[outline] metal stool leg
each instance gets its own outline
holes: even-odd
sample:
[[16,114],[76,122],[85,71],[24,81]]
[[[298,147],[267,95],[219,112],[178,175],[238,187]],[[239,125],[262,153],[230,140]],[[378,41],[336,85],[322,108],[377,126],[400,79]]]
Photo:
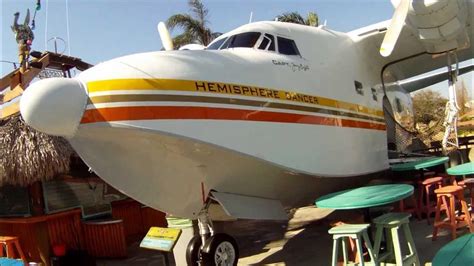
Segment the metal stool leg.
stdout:
[[376,256],[374,254],[374,250],[373,250],[371,242],[367,232],[365,231],[362,235],[363,238],[365,243],[368,250],[369,255],[372,263],[376,266],[378,266],[378,262]]
[[379,258],[380,252],[380,248],[382,239],[383,231],[384,230],[383,226],[377,225],[376,230],[375,238],[374,243],[374,253],[376,258]]
[[346,241],[347,242],[345,238],[343,238],[341,243],[343,252],[343,257],[344,265],[347,265],[349,260],[348,257],[348,252],[347,245]]
[[332,264],[330,265],[334,266],[337,266],[338,254],[338,250],[339,238],[334,238],[333,241],[333,245],[332,260]]
[[359,265],[364,266],[364,260],[363,255],[362,242],[360,238],[359,237],[356,239],[356,243],[358,252],[359,261]]
[[461,191],[458,196],[461,203],[461,209],[464,214],[464,219],[465,219],[470,231],[470,233],[474,233],[474,226],[472,222],[471,216],[466,202],[463,195],[463,191]]
[[457,227],[456,222],[456,217],[455,210],[456,212],[455,203],[455,199],[453,195],[452,194],[449,198],[450,210],[449,209],[450,215],[450,223],[452,239],[456,239],[457,236],[456,231]]
[[393,247],[395,255],[395,260],[397,265],[403,265],[403,258],[402,256],[400,243],[398,233],[398,227],[394,227],[390,229],[391,233]]
[[437,195],[437,205],[435,213],[434,228],[433,227],[432,239],[433,241],[436,240],[439,228],[437,225],[437,223],[441,222],[441,207],[443,200],[443,196],[439,195],[438,197]]
[[421,265],[420,262],[415,245],[414,240],[411,233],[409,226],[409,224],[404,224],[402,226],[404,233],[406,239],[408,243],[408,247],[409,249],[410,255],[414,256],[415,260],[415,265],[417,266]]

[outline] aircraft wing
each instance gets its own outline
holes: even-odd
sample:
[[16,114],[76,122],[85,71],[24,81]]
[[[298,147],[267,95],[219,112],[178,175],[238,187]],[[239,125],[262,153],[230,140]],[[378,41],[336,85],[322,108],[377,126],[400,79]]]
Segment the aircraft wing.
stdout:
[[[426,40],[421,40],[424,38],[418,29],[412,25],[409,20],[406,20],[394,49],[391,55],[387,57],[381,56],[379,50],[386,32],[390,24],[390,20],[371,25],[348,33],[358,47],[361,52],[369,56],[374,63],[374,65],[382,71],[382,67],[391,64],[384,73],[384,77],[389,79],[384,82],[394,82],[397,80],[402,80],[438,69],[447,65],[447,55],[442,53],[433,54],[427,46]],[[474,58],[474,41],[473,37],[474,33],[473,19],[474,5],[474,1],[466,0],[464,5],[467,5],[465,24],[461,35],[464,41],[471,45],[465,45],[457,50],[458,61],[461,62]],[[402,60],[410,57],[414,58]],[[396,61],[403,60],[400,62]],[[415,55],[422,54],[418,56]]]
[[[446,80],[448,76],[447,71],[442,71],[440,72],[434,73],[426,75],[419,76],[400,81],[397,83],[401,86],[408,92],[413,92],[418,90]],[[466,73],[474,71],[474,65],[468,65],[470,66],[460,67],[459,70],[459,75],[462,75]]]

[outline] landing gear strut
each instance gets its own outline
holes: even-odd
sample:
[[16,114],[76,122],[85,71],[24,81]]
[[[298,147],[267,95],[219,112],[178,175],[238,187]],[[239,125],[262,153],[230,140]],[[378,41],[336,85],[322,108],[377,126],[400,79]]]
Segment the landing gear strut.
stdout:
[[236,241],[229,235],[221,233],[215,233],[213,227],[212,222],[209,217],[208,210],[210,203],[209,201],[200,213],[198,217],[199,235],[194,236],[189,243],[186,252],[186,260],[188,265],[196,266],[200,265],[209,266],[207,265],[215,266],[230,266],[237,265],[239,254],[238,247]]

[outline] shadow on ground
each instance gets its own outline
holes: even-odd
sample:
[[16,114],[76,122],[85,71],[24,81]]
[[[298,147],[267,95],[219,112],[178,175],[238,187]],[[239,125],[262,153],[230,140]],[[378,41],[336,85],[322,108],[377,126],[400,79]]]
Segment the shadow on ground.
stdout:
[[[332,248],[332,239],[327,232],[332,222],[340,220],[355,219],[360,219],[361,214],[353,211],[333,211],[309,207],[297,209],[289,222],[262,221],[244,220],[220,222],[215,222],[216,231],[227,233],[235,237],[238,243],[240,251],[239,265],[323,265],[330,265]],[[414,237],[420,260],[422,265],[432,260],[437,251],[451,240],[449,234],[445,231],[441,231],[437,240],[432,242],[432,225],[428,225],[426,220],[420,220],[412,219],[410,223],[411,230]],[[158,252],[140,249],[137,242],[129,248],[129,258],[125,260],[97,260],[97,266],[138,265],[151,266],[164,265],[164,255]],[[171,253],[170,255],[170,265],[174,265]],[[458,236],[465,233],[468,231],[459,231]]]

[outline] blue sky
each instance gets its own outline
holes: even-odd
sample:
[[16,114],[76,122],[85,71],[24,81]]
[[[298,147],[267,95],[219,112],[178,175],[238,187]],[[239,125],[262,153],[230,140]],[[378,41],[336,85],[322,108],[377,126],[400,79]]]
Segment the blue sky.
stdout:
[[[116,57],[133,53],[160,50],[161,42],[155,27],[159,21],[164,21],[170,16],[177,13],[184,13],[188,11],[187,0],[69,0],[68,4],[69,16],[69,32],[70,40],[68,49],[62,43],[58,41],[59,51],[65,50],[65,54],[70,49],[72,55],[94,64]],[[313,10],[319,15],[321,23],[326,20],[329,28],[344,32],[352,30],[391,18],[393,10],[389,0],[252,0],[203,0],[209,11],[209,20],[212,31],[225,32],[248,22],[251,11],[254,21],[265,20],[272,20],[276,15],[289,11],[297,11],[304,15]],[[42,8],[37,14],[36,21],[35,38],[32,48],[38,50],[53,50],[53,42],[44,42],[53,37],[60,37],[67,40],[66,11],[66,0],[41,0]],[[20,22],[23,21],[27,7],[33,12],[37,0],[0,0],[1,6],[1,22],[0,33],[2,40],[0,60],[17,61],[17,48],[13,33],[10,29],[13,19],[13,15],[16,11],[20,11]],[[12,70],[12,64],[0,63],[2,75]],[[471,77],[468,83],[472,83]]]

